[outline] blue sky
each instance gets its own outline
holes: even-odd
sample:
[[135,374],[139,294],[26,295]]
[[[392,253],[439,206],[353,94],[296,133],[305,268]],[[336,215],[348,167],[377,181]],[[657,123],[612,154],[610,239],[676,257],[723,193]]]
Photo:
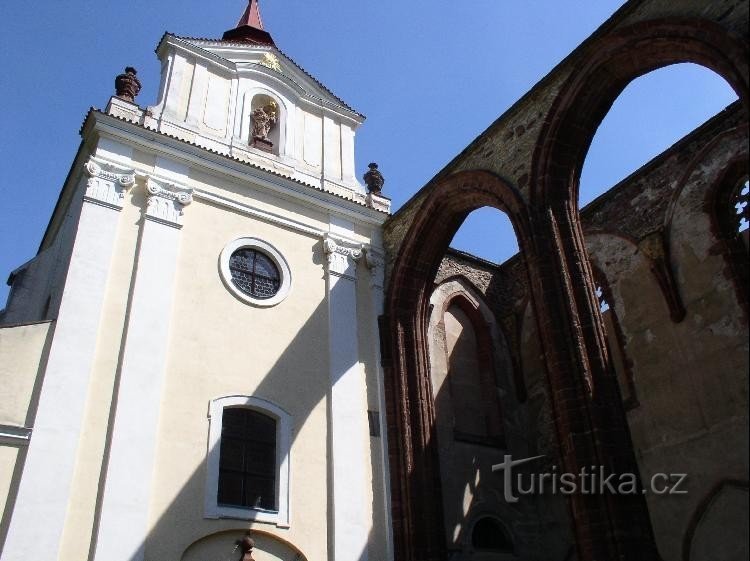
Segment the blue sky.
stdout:
[[[260,0],[264,23],[280,48],[368,118],[357,137],[357,166],[361,176],[369,161],[377,161],[386,178],[384,193],[392,198],[396,209],[623,4],[614,0],[531,0],[524,2],[481,0],[459,3],[447,0],[383,0],[376,2],[357,0]],[[245,0],[132,0],[127,3],[97,0],[40,0],[2,3],[4,33],[0,34],[0,101],[4,111],[0,131],[0,279],[34,255],[80,140],[78,130],[89,106],[103,107],[113,92],[113,79],[128,64],[136,67],[144,87],[137,101],[143,106],[154,103],[159,81],[159,65],[153,50],[165,30],[184,36],[217,37],[234,26],[245,6]],[[648,74],[627,88],[597,132],[582,175],[582,203],[589,201],[734,100],[734,94],[721,78],[694,65],[679,65]],[[506,219],[498,212],[482,208],[471,215],[454,240],[455,246],[498,262],[515,253],[515,241]],[[0,307],[8,291],[0,281]]]

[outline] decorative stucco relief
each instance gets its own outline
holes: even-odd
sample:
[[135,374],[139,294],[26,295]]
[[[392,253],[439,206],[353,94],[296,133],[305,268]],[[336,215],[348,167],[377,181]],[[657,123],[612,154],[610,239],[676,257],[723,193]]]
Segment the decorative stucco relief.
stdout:
[[162,181],[156,181],[150,175],[147,179],[146,189],[148,194],[148,199],[146,213],[146,217],[170,226],[181,227],[182,221],[183,209],[192,202],[193,189]]
[[135,182],[135,170],[119,166],[98,158],[91,157],[84,167],[89,177],[84,200],[118,210],[122,208],[125,193]]
[[337,241],[327,235],[323,241],[323,248],[326,259],[326,270],[327,274],[350,278],[352,280],[356,279],[356,269],[357,263],[362,257],[364,252],[362,246],[346,245],[341,241]]

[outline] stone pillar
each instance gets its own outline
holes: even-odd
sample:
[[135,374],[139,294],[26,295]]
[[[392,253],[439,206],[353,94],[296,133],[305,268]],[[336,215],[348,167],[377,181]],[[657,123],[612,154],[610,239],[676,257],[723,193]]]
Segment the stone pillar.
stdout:
[[[385,259],[383,254],[368,247],[365,251],[365,262],[370,272],[370,291],[372,320],[371,327],[372,339],[370,352],[377,385],[380,431],[380,456],[379,461],[380,473],[374,475],[380,478],[380,484],[383,490],[382,497],[384,512],[382,513],[387,542],[385,549],[387,557],[385,561],[393,561],[394,555],[391,503],[390,477],[387,426],[386,419],[386,403],[384,383],[384,375],[381,363],[381,355],[378,318],[384,314],[384,272]],[[376,511],[373,516],[381,516]]]
[[141,232],[134,285],[127,316],[126,337],[117,387],[116,410],[112,432],[96,547],[95,561],[143,561],[154,468],[158,421],[169,346],[169,332],[183,208],[192,201],[192,190],[148,177],[147,184],[148,200]]
[[[549,386],[562,466],[564,472],[579,473],[582,468],[602,467],[606,474],[639,474],[615,373],[607,353],[604,329],[577,210],[573,203],[563,201],[553,207],[537,210],[535,235],[538,253],[533,257],[527,257],[535,303],[547,365]],[[634,495],[572,494],[569,498],[579,557],[583,561],[610,559],[642,561],[658,559],[644,496],[640,492]]]
[[326,259],[326,276],[329,324],[330,389],[329,408],[329,432],[330,452],[329,457],[333,520],[331,551],[331,561],[366,561],[369,530],[369,507],[365,492],[367,485],[366,465],[367,451],[365,447],[368,438],[364,373],[359,358],[357,319],[357,263],[363,254],[361,248],[344,245],[327,236],[322,243]]
[[86,175],[82,206],[49,355],[29,449],[7,537],[1,557],[2,561],[27,561],[42,552],[48,557],[57,558],[70,500],[71,485],[85,410],[111,260],[114,250],[119,219],[126,190],[135,183],[135,171],[92,157],[84,167]]

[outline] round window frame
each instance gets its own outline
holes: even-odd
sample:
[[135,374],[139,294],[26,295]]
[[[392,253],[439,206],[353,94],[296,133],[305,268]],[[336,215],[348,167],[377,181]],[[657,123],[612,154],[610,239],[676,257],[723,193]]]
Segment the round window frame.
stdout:
[[[270,244],[257,238],[251,237],[243,237],[235,240],[226,245],[220,254],[219,263],[219,272],[225,287],[237,298],[243,302],[258,307],[269,307],[277,305],[287,297],[291,289],[292,281],[291,271],[287,262],[279,251]],[[280,283],[277,293],[272,297],[263,299],[254,297],[238,288],[232,280],[232,276],[229,266],[230,259],[235,251],[246,248],[258,251],[270,258],[279,271]]]

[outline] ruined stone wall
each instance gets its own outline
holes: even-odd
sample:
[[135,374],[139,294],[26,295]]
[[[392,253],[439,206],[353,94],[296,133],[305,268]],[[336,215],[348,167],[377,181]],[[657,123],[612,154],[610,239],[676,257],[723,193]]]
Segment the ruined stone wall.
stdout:
[[[736,272],[747,269],[747,250],[739,256],[731,251],[732,233],[724,230],[718,213],[733,210],[716,206],[723,188],[747,177],[748,140],[746,115],[737,102],[581,210],[587,252],[619,328],[615,334],[612,321],[607,321],[609,347],[617,345],[623,356],[621,381],[628,378],[631,387],[621,387],[622,394],[632,399],[626,413],[642,479],[647,486],[657,474],[688,474],[682,487],[688,494],[646,495],[659,551],[665,561],[697,559],[708,550],[714,559],[731,559],[747,540],[741,526],[747,522],[748,422],[748,358],[747,287]],[[526,392],[518,414],[526,420],[528,453],[555,455],[554,429],[546,379],[544,353],[529,296],[528,277],[520,254],[499,266],[451,249],[442,261],[435,282],[438,287],[450,279],[464,278],[482,294],[497,318]]]
[[[747,310],[747,255],[712,215],[715,200],[726,196],[727,187],[746,166],[746,125],[736,126],[746,116],[750,98],[748,3],[743,0],[698,1],[630,0],[451,162],[383,225],[386,262],[386,300],[381,325],[396,556],[405,559],[444,559],[447,540],[441,516],[438,459],[434,437],[434,396],[430,394],[426,325],[432,283],[451,239],[469,212],[487,206],[505,211],[516,232],[527,277],[533,319],[524,322],[523,306],[500,305],[499,320],[514,351],[514,365],[532,366],[536,356],[526,356],[520,341],[533,338],[529,330],[538,329],[543,369],[561,467],[574,474],[591,465],[608,465],[618,476],[647,470],[642,436],[623,404],[618,387],[618,377],[613,376],[613,362],[628,368],[636,386],[647,366],[664,388],[659,372],[669,371],[669,381],[685,378],[673,369],[712,368],[711,353],[729,373],[748,360],[736,342],[742,319],[728,310]],[[741,102],[698,135],[647,170],[649,188],[635,186],[620,200],[618,219],[599,222],[578,210],[578,181],[591,139],[615,100],[630,82],[655,69],[686,62],[702,65],[727,80]],[[579,493],[568,496],[577,554],[581,560],[658,561],[657,538],[667,560],[678,558],[677,537],[664,537],[686,521],[664,522],[670,515],[650,498],[638,493],[617,497]],[[648,332],[669,357],[669,365],[653,359],[611,359],[608,349],[616,338],[607,333],[595,294],[596,282],[605,282],[616,312],[623,317],[616,342],[632,352],[635,329],[656,321]],[[710,528],[729,527],[712,514],[699,515],[698,498],[679,511],[696,513],[682,534],[685,556],[725,543],[747,543],[741,540],[721,539]],[[658,402],[649,405],[648,433],[670,426],[669,411]],[[489,293],[502,294],[513,282],[502,271],[487,284]],[[679,438],[696,439],[699,428],[692,426],[663,437],[680,450]],[[621,304],[629,282],[638,287],[632,294],[648,304]],[[716,412],[720,419],[732,418],[735,407]],[[739,383],[729,384],[733,395],[746,395]],[[658,181],[654,168],[672,166]],[[624,269],[615,283],[610,277],[617,265]],[[709,202],[700,193],[717,193]],[[712,472],[704,481],[727,474]],[[665,330],[656,337],[656,323]],[[689,357],[696,350],[702,361]],[[706,333],[723,335],[712,340]]]
[[670,17],[695,18],[718,21],[738,36],[747,39],[748,4],[737,0],[724,0],[708,3],[701,0],[683,0],[678,4],[665,0],[641,0],[628,2],[572,53],[562,61],[532,89],[496,120],[408,201],[385,225],[384,240],[388,259],[386,274],[389,276],[400,246],[432,187],[441,180],[459,171],[481,169],[497,173],[517,189],[525,201],[529,201],[533,158],[556,100],[566,83],[580,68],[581,61],[591,56],[592,51],[601,47],[596,43],[623,28],[636,28],[639,24]]

